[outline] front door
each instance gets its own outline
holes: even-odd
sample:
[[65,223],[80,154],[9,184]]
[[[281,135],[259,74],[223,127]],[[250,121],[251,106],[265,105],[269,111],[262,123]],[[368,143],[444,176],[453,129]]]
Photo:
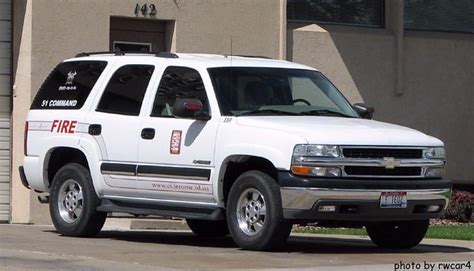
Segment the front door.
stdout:
[[149,198],[177,201],[213,202],[211,178],[211,174],[214,169],[214,146],[218,122],[217,118],[212,118],[208,121],[201,121],[189,119],[181,119],[173,117],[173,105],[177,98],[193,98],[200,99],[204,106],[204,110],[209,110],[209,104],[202,78],[198,71],[185,67],[167,67],[164,72],[153,102],[151,112],[143,118],[140,128],[144,131],[154,131],[156,135],[152,138],[140,138],[139,143],[138,187],[141,194]]
[[[155,67],[152,65],[131,64],[122,66],[115,71],[107,85],[99,101],[95,112],[91,112],[87,117],[85,122],[95,126],[94,129],[89,129],[89,133],[92,132],[101,152],[101,172],[107,185],[112,188],[108,191],[119,192],[119,195],[128,195],[136,189],[136,172],[138,152],[137,147],[140,134],[139,125],[140,121],[138,117],[141,109],[143,100]],[[128,192],[127,189],[133,189]]]

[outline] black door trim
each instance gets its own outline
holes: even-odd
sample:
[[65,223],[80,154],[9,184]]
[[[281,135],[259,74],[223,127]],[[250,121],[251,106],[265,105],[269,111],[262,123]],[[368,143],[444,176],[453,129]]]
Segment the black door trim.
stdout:
[[174,179],[182,179],[204,181],[210,181],[211,170],[209,169],[182,167],[155,166],[143,165],[130,164],[114,163],[101,163],[101,173],[109,175],[119,175],[149,177],[165,178]]
[[139,165],[137,170],[138,176],[149,177],[155,177],[176,179],[177,178],[182,179],[195,180],[208,181],[210,178],[211,170],[209,169],[194,168],[178,167],[152,166]]
[[110,163],[102,163],[101,166],[101,172],[102,174],[111,175],[121,175],[132,176],[136,176],[136,171],[137,165],[135,164],[130,164]]

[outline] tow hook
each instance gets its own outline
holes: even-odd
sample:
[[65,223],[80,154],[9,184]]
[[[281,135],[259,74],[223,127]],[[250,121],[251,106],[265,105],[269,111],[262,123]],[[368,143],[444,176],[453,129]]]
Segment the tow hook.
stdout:
[[39,202],[43,204],[45,204],[49,203],[49,195],[47,195],[41,194],[43,195],[38,195],[38,197],[37,197]]

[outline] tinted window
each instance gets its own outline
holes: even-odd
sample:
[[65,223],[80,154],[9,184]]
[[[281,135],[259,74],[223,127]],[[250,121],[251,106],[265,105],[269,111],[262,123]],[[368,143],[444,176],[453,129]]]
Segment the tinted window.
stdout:
[[209,72],[220,108],[222,115],[228,116],[273,114],[284,115],[341,115],[352,117],[357,116],[345,98],[329,80],[319,72],[310,70],[254,67],[222,67],[218,68],[210,68]]
[[337,24],[342,24],[371,27],[384,27],[384,0],[358,0],[354,1],[342,0],[288,0],[287,9],[287,17],[289,21],[300,22],[315,22]]
[[474,1],[470,0],[435,0],[404,0],[404,23],[405,29],[415,30],[438,31],[461,32],[474,33]]
[[64,62],[58,65],[49,75],[40,88],[32,104],[31,109],[80,109],[85,102],[95,84],[108,63],[101,61],[75,61],[73,62]]
[[151,65],[128,65],[120,68],[113,75],[105,89],[98,106],[97,111],[109,113],[128,115],[139,115],[140,110],[146,90],[155,67]]
[[177,98],[192,98],[199,99],[202,101],[205,111],[208,111],[208,105],[207,98],[203,82],[198,72],[194,69],[183,67],[168,67],[165,71],[161,80],[155,99],[151,116],[164,117],[171,117],[173,116],[172,112],[173,106]]

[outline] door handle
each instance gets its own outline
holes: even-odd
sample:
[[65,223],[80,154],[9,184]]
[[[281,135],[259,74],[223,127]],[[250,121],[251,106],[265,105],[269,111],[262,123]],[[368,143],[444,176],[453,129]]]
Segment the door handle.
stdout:
[[151,128],[144,128],[141,132],[141,138],[145,139],[146,140],[150,140],[154,138],[155,136],[155,129]]
[[96,136],[100,135],[101,133],[102,128],[100,124],[90,124],[88,129],[88,133],[91,135]]

